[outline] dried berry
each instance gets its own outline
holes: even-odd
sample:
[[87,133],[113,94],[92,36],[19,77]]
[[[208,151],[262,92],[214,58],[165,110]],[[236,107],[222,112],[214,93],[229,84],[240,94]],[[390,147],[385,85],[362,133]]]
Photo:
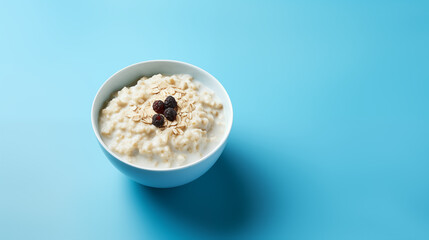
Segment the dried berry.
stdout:
[[177,103],[174,97],[172,96],[168,96],[165,100],[164,102],[166,110],[168,108],[173,108],[173,109],[177,107]]
[[161,114],[163,113],[165,109],[165,104],[160,100],[158,100],[154,102],[153,105],[153,110],[157,113]]
[[170,121],[174,121],[176,119],[177,113],[173,108],[167,108],[164,112],[164,116]]
[[157,127],[158,127],[158,128],[163,126],[164,124],[164,117],[160,114],[155,114],[154,116],[153,114],[152,120],[152,124]]

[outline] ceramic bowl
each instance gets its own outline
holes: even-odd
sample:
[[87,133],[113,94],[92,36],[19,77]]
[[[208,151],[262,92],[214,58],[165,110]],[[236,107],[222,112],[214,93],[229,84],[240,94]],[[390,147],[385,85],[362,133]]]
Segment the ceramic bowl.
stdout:
[[[233,119],[233,111],[230,99],[226,91],[219,81],[207,72],[197,67],[187,63],[170,60],[153,60],[134,64],[124,68],[113,75],[103,84],[97,93],[93,102],[91,115],[92,127],[102,150],[113,165],[124,174],[135,181],[143,185],[160,188],[165,188],[179,186],[190,182],[198,178],[210,169],[218,159],[222,153],[226,145],[232,125]],[[195,79],[214,91],[224,105],[224,113],[226,124],[226,129],[218,145],[198,160],[189,164],[183,166],[167,169],[146,168],[126,161],[110,150],[102,140],[100,136],[98,121],[100,111],[104,104],[110,97],[113,92],[117,91],[126,86],[131,84],[143,76],[151,76],[159,73],[164,75],[183,74],[190,74]]]

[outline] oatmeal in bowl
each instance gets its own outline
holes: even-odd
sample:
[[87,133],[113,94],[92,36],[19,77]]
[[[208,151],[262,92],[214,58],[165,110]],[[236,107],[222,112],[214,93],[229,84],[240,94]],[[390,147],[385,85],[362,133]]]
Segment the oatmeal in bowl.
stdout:
[[102,150],[113,165],[124,174],[137,182],[147,186],[164,188],[182,185],[196,179],[207,171],[217,160],[225,148],[232,125],[233,115],[231,102],[227,93],[223,87],[212,75],[197,67],[187,63],[169,60],[154,60],[139,63],[129,66],[112,75],[100,88],[93,102],[91,117],[93,129]]
[[99,127],[103,141],[110,149],[127,161],[143,167],[160,168],[168,168],[182,166],[193,162],[199,159],[221,140],[220,132],[225,131],[225,126],[223,110],[223,105],[211,90],[200,83],[193,80],[192,76],[188,74],[167,75],[157,74],[152,76],[145,76],[139,79],[135,85],[123,88],[113,94],[113,98],[107,102],[106,107],[102,109],[99,119]]

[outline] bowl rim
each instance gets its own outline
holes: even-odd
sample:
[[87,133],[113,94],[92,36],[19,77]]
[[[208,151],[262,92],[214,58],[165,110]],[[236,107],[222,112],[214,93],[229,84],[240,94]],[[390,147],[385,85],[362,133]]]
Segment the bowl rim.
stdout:
[[[203,69],[191,64],[185,62],[174,60],[149,60],[136,63],[127,66],[123,68],[116,72],[107,79],[99,88],[96,94],[92,103],[91,112],[91,121],[93,130],[96,136],[98,141],[103,148],[110,154],[118,160],[129,166],[140,169],[150,171],[163,172],[174,171],[184,169],[193,166],[202,162],[214,154],[227,140],[231,131],[233,120],[233,109],[231,101],[229,96],[223,85],[212,75]],[[186,65],[192,68],[194,68],[205,73],[219,84],[226,97],[227,103],[225,104],[229,104],[231,111],[230,118],[231,118],[229,123],[226,127],[226,132],[220,142],[210,151],[203,157],[189,164],[177,167],[164,169],[152,168],[145,167],[128,162],[124,160],[119,156],[109,149],[101,138],[99,130],[96,126],[96,122],[99,119],[95,119],[96,111],[101,111],[101,109],[95,109],[95,103],[100,94],[101,90],[114,76],[121,72],[126,71],[135,66],[143,64],[150,63],[151,62],[170,63]]]

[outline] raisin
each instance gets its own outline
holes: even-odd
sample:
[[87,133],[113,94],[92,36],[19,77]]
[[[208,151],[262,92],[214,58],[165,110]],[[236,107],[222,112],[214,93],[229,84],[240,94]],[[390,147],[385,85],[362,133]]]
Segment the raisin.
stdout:
[[173,108],[167,108],[164,112],[164,116],[170,121],[174,121],[176,119],[177,113]]
[[173,109],[177,107],[177,103],[174,97],[172,96],[168,96],[165,100],[164,102],[166,110],[168,108],[173,108]]
[[165,104],[160,100],[158,100],[154,102],[153,105],[153,110],[157,113],[161,114],[163,113],[165,109]]
[[159,128],[163,126],[164,124],[164,117],[160,114],[155,114],[154,116],[153,114],[152,120],[152,124],[157,127]]

